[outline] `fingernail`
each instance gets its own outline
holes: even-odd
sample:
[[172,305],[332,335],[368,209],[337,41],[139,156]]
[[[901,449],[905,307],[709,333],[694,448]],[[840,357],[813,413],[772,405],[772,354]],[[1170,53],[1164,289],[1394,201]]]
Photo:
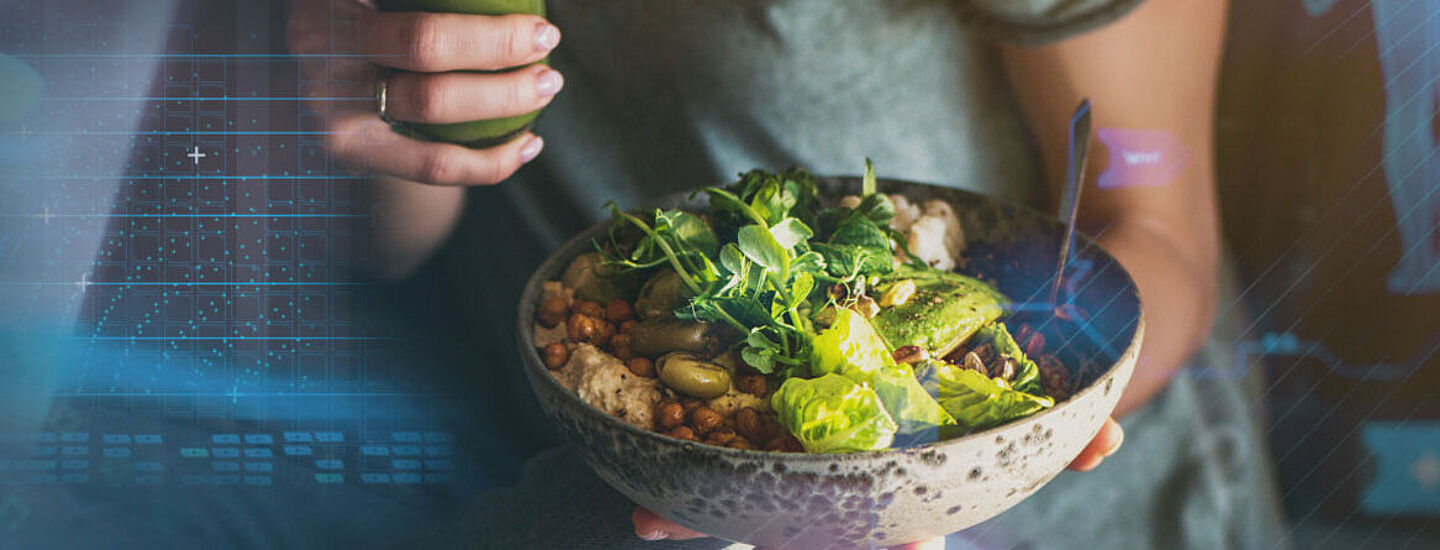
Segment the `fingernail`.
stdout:
[[528,163],[538,156],[543,149],[544,145],[544,140],[538,136],[536,136],[523,146],[520,152],[522,163]]
[[1122,445],[1124,438],[1124,432],[1122,431],[1114,440],[1110,447],[1106,451],[1104,455],[1106,458],[1114,454],[1119,450]]
[[561,37],[559,29],[553,25],[548,23],[539,23],[535,35],[535,46],[537,51],[543,52],[552,50],[559,44]]
[[563,77],[559,72],[552,69],[547,69],[542,71],[537,76],[536,85],[536,93],[542,97],[554,95],[560,91],[564,83]]
[[662,530],[651,530],[644,532],[637,532],[637,536],[643,540],[652,541],[666,540],[669,536],[669,534]]

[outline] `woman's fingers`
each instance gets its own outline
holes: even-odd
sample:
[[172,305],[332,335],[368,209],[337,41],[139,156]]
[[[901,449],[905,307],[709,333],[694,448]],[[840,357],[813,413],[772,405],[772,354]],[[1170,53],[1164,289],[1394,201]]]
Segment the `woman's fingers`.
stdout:
[[358,35],[364,42],[363,51],[370,53],[372,62],[385,66],[415,72],[441,72],[465,70],[491,71],[530,64],[542,59],[560,43],[560,30],[543,18],[531,15],[482,16],[440,13],[400,12],[367,12],[359,18]]
[[[892,547],[888,547],[888,550],[944,550],[946,547],[945,537],[937,537],[931,539]],[[758,547],[754,550],[788,550],[790,549],[778,548]]]
[[[632,521],[636,535],[643,540],[655,541],[662,540],[685,540],[709,537],[704,534],[673,523],[646,509],[637,507],[632,515]],[[895,547],[895,549],[916,550],[942,550],[946,547],[943,536],[928,540]],[[756,550],[765,550],[758,547]]]
[[706,535],[673,523],[646,509],[637,507],[632,515],[632,521],[636,535],[640,538],[646,540],[685,540],[708,537]]
[[892,547],[891,550],[944,550],[946,547],[945,537],[937,537],[928,540]]
[[418,141],[396,134],[384,123],[377,119],[359,118],[337,125],[330,137],[330,148],[339,159],[353,167],[389,174],[404,179],[437,185],[454,186],[487,185],[502,182],[524,164],[535,158],[545,146],[542,139],[528,132],[504,144],[485,149],[473,149],[453,144]]
[[1075,471],[1088,471],[1095,468],[1107,457],[1115,453],[1120,447],[1124,438],[1123,428],[1112,418],[1107,418],[1105,423],[1093,439],[1069,465],[1068,468]]
[[532,112],[547,105],[565,84],[561,73],[543,65],[536,65],[512,72],[493,74],[459,73],[432,74],[408,72],[396,72],[389,75],[389,94],[388,115],[395,120],[429,123],[451,123],[507,117]]

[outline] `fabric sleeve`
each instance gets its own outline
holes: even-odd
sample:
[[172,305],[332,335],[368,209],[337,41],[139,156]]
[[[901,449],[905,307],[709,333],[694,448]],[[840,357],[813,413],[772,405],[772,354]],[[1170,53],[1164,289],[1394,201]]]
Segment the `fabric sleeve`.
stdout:
[[967,14],[972,25],[995,38],[1029,46],[1049,44],[1093,30],[1113,22],[1133,10],[1142,0],[965,0]]

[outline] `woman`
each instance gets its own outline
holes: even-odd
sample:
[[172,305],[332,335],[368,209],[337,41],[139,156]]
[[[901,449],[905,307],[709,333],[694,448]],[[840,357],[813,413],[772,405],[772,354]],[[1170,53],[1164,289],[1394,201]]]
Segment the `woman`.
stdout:
[[[366,51],[371,58],[329,62],[331,70],[362,85],[383,77],[388,100],[380,107],[393,120],[439,123],[495,118],[548,108],[536,130],[489,150],[415,141],[392,132],[371,108],[331,113],[331,148],[337,158],[376,173],[371,190],[387,221],[376,233],[376,268],[387,277],[404,277],[441,250],[459,270],[455,292],[483,286],[489,295],[464,298],[487,335],[506,335],[515,303],[507,299],[543,253],[600,216],[603,200],[629,204],[678,189],[718,181],[747,168],[802,165],[817,173],[853,173],[860,158],[871,156],[887,177],[951,183],[1050,209],[1065,163],[1066,121],[1083,96],[1091,100],[1097,129],[1151,130],[1170,137],[1162,156],[1190,160],[1170,179],[1095,187],[1105,163],[1093,161],[1081,213],[1081,226],[1124,264],[1139,284],[1148,330],[1135,375],[1115,414],[1127,420],[1133,452],[1113,457],[1128,464],[1085,476],[1065,476],[1021,506],[962,535],[988,545],[1068,545],[1082,539],[1097,547],[1256,545],[1276,542],[1273,519],[1258,502],[1269,496],[1253,425],[1228,380],[1211,389],[1176,374],[1206,341],[1216,308],[1221,263],[1212,175],[1211,142],[1216,75],[1223,35],[1225,3],[1208,0],[1040,0],[809,0],[548,2],[552,19],[374,12],[370,6],[325,0],[301,0],[291,23],[291,48],[298,52]],[[700,537],[640,510],[633,518],[637,535],[648,539]],[[1225,408],[1225,443],[1242,451],[1217,454],[1202,404]],[[1119,444],[1119,429],[1105,428],[1075,466],[1086,469]],[[552,64],[501,74],[454,73],[524,65],[549,55]],[[496,336],[495,353],[508,349],[510,340]]]

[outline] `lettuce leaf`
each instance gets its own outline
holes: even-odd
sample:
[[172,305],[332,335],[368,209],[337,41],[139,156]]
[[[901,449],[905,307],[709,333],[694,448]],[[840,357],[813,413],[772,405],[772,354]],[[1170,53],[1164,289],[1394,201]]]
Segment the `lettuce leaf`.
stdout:
[[1039,396],[1045,396],[1044,391],[1039,379],[1039,370],[1037,364],[1025,355],[1021,348],[1003,323],[997,322],[981,328],[975,335],[975,343],[971,344],[972,349],[986,342],[991,343],[997,354],[1007,356],[1015,360],[1018,365],[1010,384],[1016,390]]
[[779,421],[801,442],[807,452],[818,453],[878,450],[888,448],[892,442],[898,426],[885,409],[877,393],[868,386],[837,374],[828,374],[814,379],[788,378],[772,397],[771,403]]
[[938,389],[939,403],[962,425],[971,430],[985,429],[1028,415],[1053,406],[1054,400],[1047,396],[1035,395],[1013,389],[1002,380],[990,378],[978,372],[944,362],[933,362]]
[[939,426],[955,425],[955,421],[920,384],[910,367],[895,362],[884,342],[861,314],[849,309],[840,309],[832,326],[817,336],[812,342],[811,368],[814,375],[839,374],[857,382],[866,383],[876,391],[888,412],[899,425],[901,433]]

